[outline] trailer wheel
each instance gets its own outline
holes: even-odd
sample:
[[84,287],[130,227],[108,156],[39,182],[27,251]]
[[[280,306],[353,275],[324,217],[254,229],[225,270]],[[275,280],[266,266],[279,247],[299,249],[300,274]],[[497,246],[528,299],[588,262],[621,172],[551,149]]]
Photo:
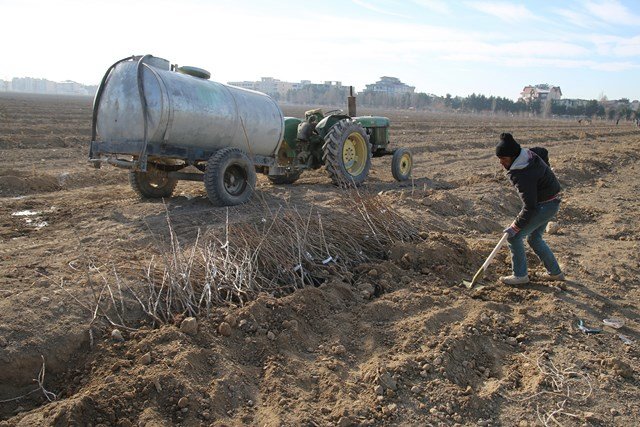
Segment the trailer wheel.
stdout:
[[413,163],[411,154],[409,150],[405,148],[399,148],[394,151],[391,164],[391,169],[393,177],[398,181],[404,181],[410,178],[412,170]]
[[367,178],[371,165],[371,149],[368,136],[361,125],[350,119],[343,119],[335,124],[324,137],[325,142],[323,146],[323,159],[326,169],[334,184],[340,186],[358,186]]
[[170,178],[167,171],[162,170],[151,164],[147,166],[147,172],[137,171],[133,171],[129,172],[129,180],[132,188],[141,198],[151,199],[166,198],[171,196],[177,184],[178,179]]
[[208,198],[215,206],[230,206],[245,203],[251,196],[256,183],[256,174],[253,163],[245,153],[240,149],[228,147],[221,149],[209,158],[204,174],[204,183]]
[[276,185],[291,184],[298,180],[302,173],[301,171],[292,171],[282,175],[267,175],[268,179],[274,184]]

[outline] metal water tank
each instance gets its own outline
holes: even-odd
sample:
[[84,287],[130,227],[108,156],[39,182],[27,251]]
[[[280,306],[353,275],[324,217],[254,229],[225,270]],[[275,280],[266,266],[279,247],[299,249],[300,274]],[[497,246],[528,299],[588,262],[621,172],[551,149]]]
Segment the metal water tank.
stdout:
[[[212,152],[225,147],[236,147],[251,155],[272,156],[283,136],[284,122],[282,111],[273,99],[263,93],[227,85],[208,80],[208,72],[192,67],[183,67],[182,72],[174,71],[168,60],[148,56],[136,57],[117,63],[105,81],[96,100],[95,121],[98,143],[105,143],[104,147],[118,147],[117,151],[122,152],[124,147],[131,147],[130,154],[137,154],[144,144],[146,127],[146,140],[148,146],[186,149],[198,152]],[[164,151],[157,148],[149,151],[157,154]],[[143,112],[146,108],[147,114],[146,125]]]

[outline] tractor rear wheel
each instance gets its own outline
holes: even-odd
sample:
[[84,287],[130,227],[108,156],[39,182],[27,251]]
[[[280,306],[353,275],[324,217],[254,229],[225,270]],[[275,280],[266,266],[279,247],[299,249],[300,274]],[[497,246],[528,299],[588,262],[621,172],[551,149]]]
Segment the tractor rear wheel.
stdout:
[[152,164],[148,164],[146,172],[138,171],[133,171],[129,172],[129,179],[131,187],[140,197],[147,199],[152,199],[167,198],[171,196],[177,184],[178,179],[169,178],[168,172],[160,169]]
[[363,183],[367,177],[371,166],[371,149],[368,136],[361,125],[350,119],[343,119],[335,124],[324,137],[325,142],[323,146],[323,161],[327,171],[334,184],[340,186],[357,186]]
[[256,174],[253,163],[249,158],[242,150],[235,148],[228,147],[219,150],[209,158],[204,175],[204,183],[208,198],[215,206],[230,206],[245,203],[251,196],[256,183]]
[[302,173],[301,171],[291,171],[283,175],[268,175],[268,179],[274,184],[276,185],[291,184],[298,180]]
[[391,167],[393,177],[398,181],[404,181],[410,178],[413,164],[412,160],[412,156],[409,150],[405,148],[399,148],[395,150],[392,158]]

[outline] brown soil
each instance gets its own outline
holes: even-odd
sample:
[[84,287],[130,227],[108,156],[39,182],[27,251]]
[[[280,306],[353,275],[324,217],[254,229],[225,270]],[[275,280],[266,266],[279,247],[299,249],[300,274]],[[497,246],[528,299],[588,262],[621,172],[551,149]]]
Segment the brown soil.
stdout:
[[[396,183],[390,174],[390,157],[375,159],[371,175],[361,190],[403,216],[419,233],[420,238],[393,241],[377,256],[349,267],[349,274],[338,274],[284,296],[263,293],[247,304],[220,306],[199,317],[195,335],[180,330],[181,315],[162,326],[153,325],[132,299],[112,298],[130,329],[121,329],[123,341],[112,338],[113,326],[93,312],[100,280],[138,280],[167,234],[167,214],[178,238],[188,248],[201,230],[213,233],[225,224],[227,210],[210,206],[201,184],[181,182],[167,203],[139,201],[128,184],[126,172],[109,166],[94,170],[87,161],[92,99],[2,94],[0,102],[0,425],[144,425],[257,425],[261,426],[436,425],[636,425],[640,414],[640,338],[639,183],[640,132],[629,123],[594,122],[586,126],[577,122],[501,117],[474,117],[398,111],[378,113],[391,117],[393,144],[412,149],[415,165],[412,182]],[[569,279],[563,284],[534,282],[514,288],[498,284],[497,277],[511,271],[507,251],[503,249],[477,291],[458,286],[473,274],[520,208],[520,201],[501,171],[492,151],[498,134],[509,130],[524,146],[545,145],[565,190],[556,233],[547,237]],[[273,186],[262,176],[253,202],[228,211],[233,223],[251,223],[269,208],[320,206],[325,223],[346,214],[341,205],[349,194],[332,186],[324,171],[306,173],[293,186]],[[579,319],[603,332],[586,335],[575,327]],[[601,323],[611,316],[626,320],[618,331]],[[532,256],[530,270],[541,271],[540,263]],[[285,108],[286,115],[300,115],[302,109]],[[634,340],[628,346],[618,335]]]

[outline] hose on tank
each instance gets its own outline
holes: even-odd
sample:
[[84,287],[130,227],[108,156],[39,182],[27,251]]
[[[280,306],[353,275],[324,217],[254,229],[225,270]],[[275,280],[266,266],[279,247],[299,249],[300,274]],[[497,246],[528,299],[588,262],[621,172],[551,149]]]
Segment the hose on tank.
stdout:
[[[145,156],[147,147],[148,139],[148,107],[146,102],[146,98],[144,93],[143,78],[143,61],[147,58],[152,56],[148,54],[143,56],[138,60],[136,69],[138,89],[142,109],[143,117],[143,144],[138,158],[139,162],[143,161],[143,157]],[[146,161],[144,161],[143,170],[146,170]]]
[[235,111],[240,120],[240,123],[244,134],[245,140],[247,145],[248,153],[253,159],[254,156],[251,147],[250,141],[249,140],[244,122],[244,121],[240,112],[237,101],[235,97],[231,91],[226,86],[222,86],[227,90],[227,92],[233,101],[234,103]]
[[97,134],[97,118],[98,110],[102,95],[104,90],[105,84],[113,69],[119,64],[126,61],[134,59],[134,56],[129,56],[131,57],[124,58],[116,62],[108,68],[102,79],[95,96],[92,115],[92,142],[95,142]]

